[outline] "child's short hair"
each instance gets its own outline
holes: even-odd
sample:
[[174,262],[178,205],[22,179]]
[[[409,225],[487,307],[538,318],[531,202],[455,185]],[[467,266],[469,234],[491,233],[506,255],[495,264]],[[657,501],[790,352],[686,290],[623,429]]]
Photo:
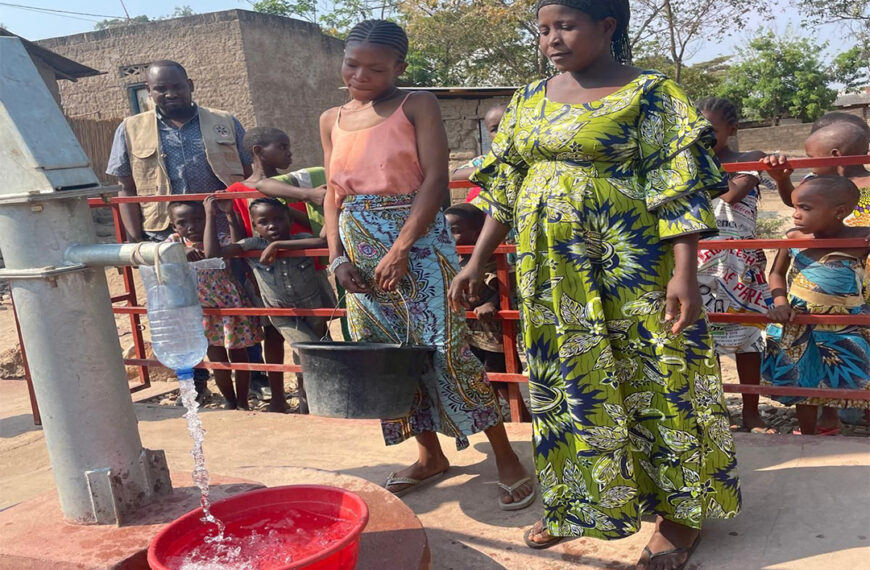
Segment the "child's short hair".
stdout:
[[696,101],[696,107],[703,112],[716,113],[727,123],[733,125],[738,124],[739,116],[737,107],[733,102],[728,99],[719,97],[706,97]]
[[172,201],[167,205],[168,212],[171,216],[174,210],[180,207],[184,206],[189,207],[195,209],[202,210],[203,213],[205,210],[203,202],[197,201]]
[[275,198],[269,197],[264,197],[262,198],[258,198],[252,201],[249,205],[249,212],[253,212],[254,208],[260,206],[267,206],[274,207],[285,210],[289,212],[289,209],[286,204],[279,200]]
[[860,190],[854,182],[846,177],[838,175],[821,175],[809,177],[798,186],[806,186],[812,188],[814,191],[823,193],[837,204],[843,204],[852,209],[858,204],[860,197]]
[[285,132],[277,128],[271,127],[255,127],[248,130],[244,135],[242,144],[243,148],[249,156],[253,156],[253,147],[258,146],[265,147],[275,142],[281,138],[289,138]]
[[452,206],[444,211],[444,215],[454,215],[469,223],[474,229],[478,230],[482,228],[486,219],[486,214],[471,203],[463,203]]
[[870,125],[862,118],[856,115],[840,111],[833,111],[825,114],[813,123],[810,132],[813,133],[821,129],[836,123],[847,123],[852,124],[861,129],[870,140]]

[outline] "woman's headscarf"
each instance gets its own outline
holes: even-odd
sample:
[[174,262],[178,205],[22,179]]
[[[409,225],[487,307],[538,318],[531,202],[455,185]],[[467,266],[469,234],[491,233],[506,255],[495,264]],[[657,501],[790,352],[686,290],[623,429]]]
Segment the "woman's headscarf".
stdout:
[[631,63],[631,51],[628,36],[628,30],[630,18],[630,8],[628,0],[539,0],[536,11],[547,5],[561,5],[584,12],[596,21],[602,20],[608,17],[613,17],[618,23],[611,42],[611,51],[615,59],[622,63]]

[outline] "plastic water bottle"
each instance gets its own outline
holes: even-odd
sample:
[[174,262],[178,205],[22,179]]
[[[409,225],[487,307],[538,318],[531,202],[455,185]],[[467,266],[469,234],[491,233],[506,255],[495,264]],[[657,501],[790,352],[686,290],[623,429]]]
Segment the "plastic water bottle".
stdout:
[[176,371],[179,380],[190,380],[193,376],[193,367],[204,359],[208,346],[203,327],[203,315],[197,292],[196,280],[189,264],[165,263],[160,266],[160,280],[154,267],[141,266],[140,270],[146,290],[147,302],[147,315],[150,326],[152,344],[155,355],[162,364]]

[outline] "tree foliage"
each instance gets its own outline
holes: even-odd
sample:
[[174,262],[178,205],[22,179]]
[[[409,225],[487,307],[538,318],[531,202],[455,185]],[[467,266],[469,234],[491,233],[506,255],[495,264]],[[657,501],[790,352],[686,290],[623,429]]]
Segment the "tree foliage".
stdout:
[[691,58],[700,41],[715,41],[744,29],[750,14],[765,7],[768,3],[763,0],[636,0],[631,3],[632,11],[632,35],[631,40],[633,51],[667,55],[672,64],[674,81],[681,82],[685,60]]
[[[726,79],[730,68],[729,62],[730,56],[721,56],[708,61],[694,64],[688,64],[683,66],[679,83],[686,92],[690,99],[695,100],[705,97],[719,94]],[[675,65],[667,56],[661,54],[657,55],[646,55],[635,59],[635,65],[640,68],[657,70],[666,74],[670,77],[674,77]]]
[[840,78],[833,66],[826,66],[819,56],[827,46],[806,38],[795,38],[789,32],[778,37],[772,32],[765,32],[749,41],[745,48],[740,48],[738,61],[731,66],[721,93],[740,105],[744,118],[771,121],[776,125],[784,117],[796,118],[806,122],[813,121],[827,111],[836,98],[837,92],[828,86]]
[[254,11],[275,15],[298,18],[320,25],[326,32],[342,38],[352,26],[362,20],[375,18],[380,19],[386,19],[393,16],[398,2],[394,0],[350,0],[328,1],[306,0],[295,1],[283,0],[260,0],[251,2]]

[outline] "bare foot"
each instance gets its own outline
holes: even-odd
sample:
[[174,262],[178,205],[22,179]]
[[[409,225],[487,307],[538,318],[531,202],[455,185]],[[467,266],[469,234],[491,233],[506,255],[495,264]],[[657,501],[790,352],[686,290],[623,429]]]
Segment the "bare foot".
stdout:
[[266,410],[267,412],[276,413],[289,413],[289,408],[285,400],[279,399],[272,399],[269,404]]
[[[449,461],[444,455],[442,457],[426,464],[423,464],[418,461],[406,468],[396,473],[395,478],[407,478],[421,481],[427,478],[445,471],[449,468]],[[414,485],[410,484],[400,483],[395,483],[389,485],[386,489],[392,493],[398,493]]]
[[[514,485],[521,480],[530,477],[527,471],[515,455],[513,461],[508,462],[504,465],[497,465],[499,482],[510,487]],[[521,501],[534,492],[534,482],[530,480],[510,493],[500,487],[499,488],[500,501],[504,504],[509,504]]]
[[[643,554],[636,567],[637,570],[673,570],[681,568],[685,565],[692,553],[693,547],[698,539],[700,531],[665,519],[659,516],[656,523],[656,531],[647,545]],[[677,552],[666,554],[661,554],[676,548]]]
[[753,433],[758,433],[773,434],[778,433],[778,431],[768,426],[762,419],[758,413],[750,414],[744,409],[743,416],[743,420],[742,422],[744,427]]

